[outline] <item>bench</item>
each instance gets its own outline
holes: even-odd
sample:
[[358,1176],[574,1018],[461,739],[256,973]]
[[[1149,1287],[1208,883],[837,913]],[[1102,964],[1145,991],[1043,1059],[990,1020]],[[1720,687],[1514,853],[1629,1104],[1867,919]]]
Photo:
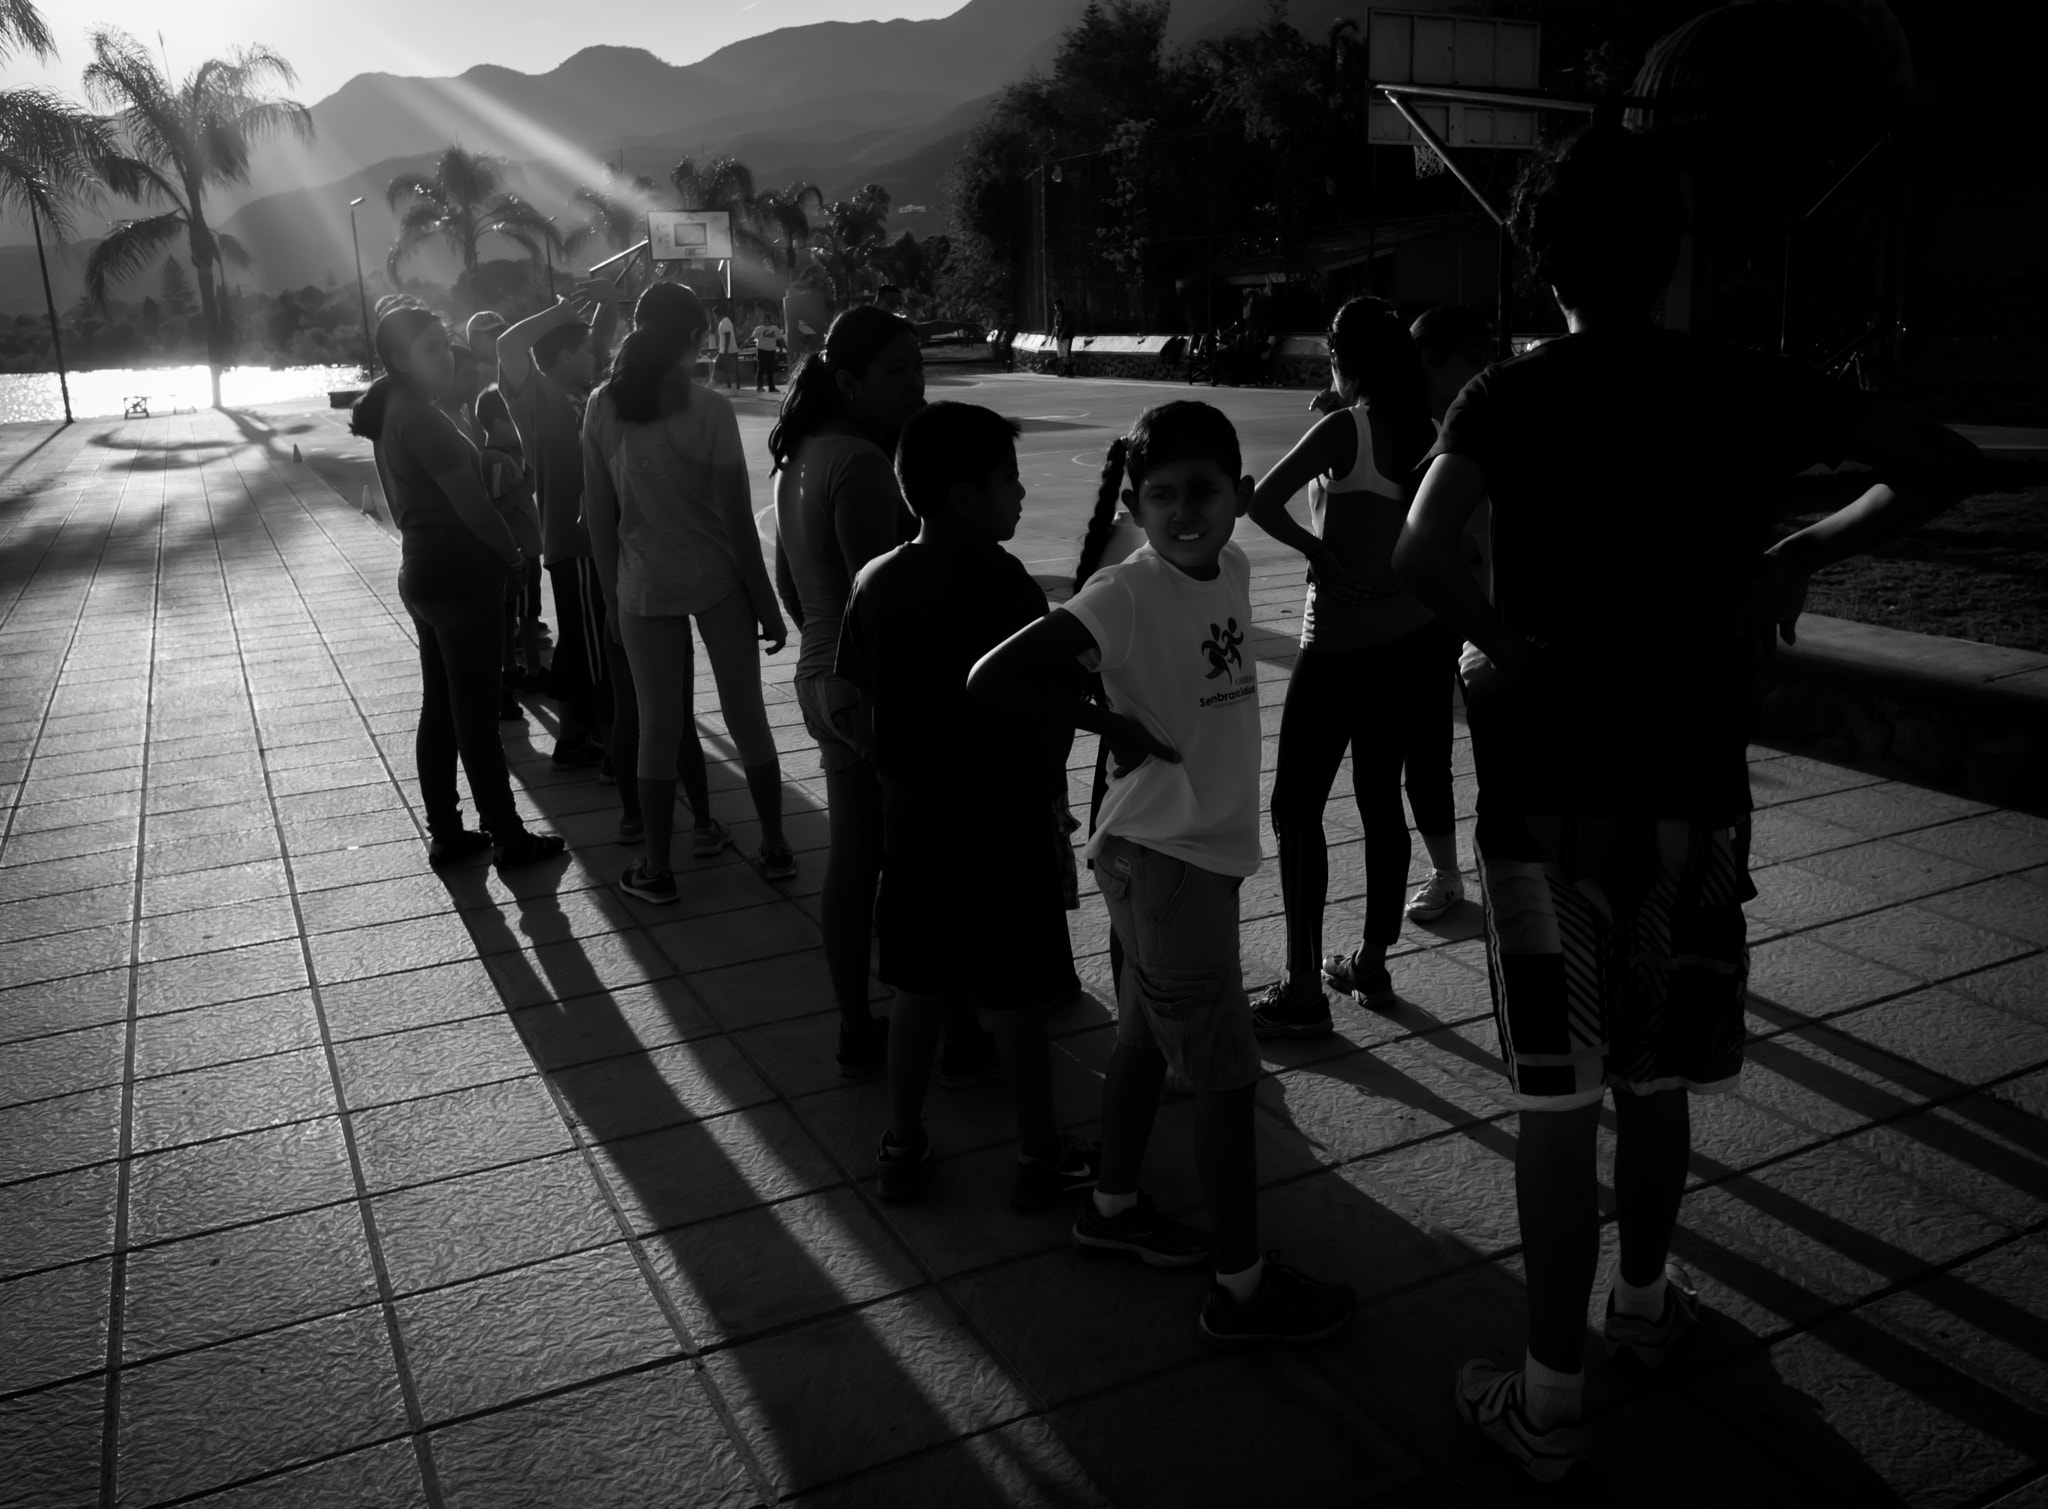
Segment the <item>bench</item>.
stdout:
[[144,395],[124,397],[124,419],[141,418],[149,418],[148,397]]

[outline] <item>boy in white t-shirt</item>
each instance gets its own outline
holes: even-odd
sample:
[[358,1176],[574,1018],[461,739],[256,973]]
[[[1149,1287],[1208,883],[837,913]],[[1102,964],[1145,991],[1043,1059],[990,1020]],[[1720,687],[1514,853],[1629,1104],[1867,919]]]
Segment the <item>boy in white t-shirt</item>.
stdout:
[[727,376],[730,391],[739,391],[739,348],[735,325],[729,308],[721,306],[717,328],[717,354],[714,366],[714,383],[718,370],[723,369]]
[[[1252,495],[1234,429],[1223,413],[1204,403],[1178,402],[1149,409],[1112,449],[1103,490],[1112,510],[1125,469],[1133,486],[1121,494],[1148,542],[1120,564],[1099,569],[1068,604],[1008,639],[975,665],[967,690],[1017,713],[1035,713],[1098,733],[1111,749],[1111,781],[1087,849],[1123,952],[1117,1044],[1104,1080],[1102,1161],[1096,1191],[1073,1229],[1077,1247],[1089,1255],[1131,1254],[1157,1267],[1187,1267],[1214,1256],[1217,1277],[1197,1323],[1203,1339],[1220,1346],[1317,1340],[1335,1333],[1356,1303],[1350,1287],[1317,1282],[1258,1250],[1253,1092],[1262,1071],[1239,959],[1239,888],[1260,867],[1260,719],[1250,634],[1249,562],[1230,538]],[[1215,1236],[1160,1215],[1138,1186],[1138,1174],[1169,1065],[1197,1091],[1196,1159]],[[1101,673],[1109,707],[1074,697],[1070,670],[1075,659]]]

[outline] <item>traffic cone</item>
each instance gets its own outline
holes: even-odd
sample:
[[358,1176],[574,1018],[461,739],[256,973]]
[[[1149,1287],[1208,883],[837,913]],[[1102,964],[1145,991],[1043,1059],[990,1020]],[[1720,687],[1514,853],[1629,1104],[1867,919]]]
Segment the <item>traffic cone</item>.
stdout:
[[294,444],[292,451],[292,458],[295,463],[302,463],[302,458],[299,446]]

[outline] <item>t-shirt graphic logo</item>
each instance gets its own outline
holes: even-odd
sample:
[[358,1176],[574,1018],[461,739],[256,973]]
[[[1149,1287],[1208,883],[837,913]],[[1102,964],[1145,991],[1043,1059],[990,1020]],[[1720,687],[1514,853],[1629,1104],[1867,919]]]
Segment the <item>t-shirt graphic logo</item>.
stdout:
[[1209,660],[1211,668],[1204,679],[1211,679],[1228,674],[1233,666],[1242,668],[1242,656],[1239,648],[1245,636],[1238,629],[1232,616],[1221,629],[1213,623],[1209,626],[1210,638],[1201,643],[1201,651]]

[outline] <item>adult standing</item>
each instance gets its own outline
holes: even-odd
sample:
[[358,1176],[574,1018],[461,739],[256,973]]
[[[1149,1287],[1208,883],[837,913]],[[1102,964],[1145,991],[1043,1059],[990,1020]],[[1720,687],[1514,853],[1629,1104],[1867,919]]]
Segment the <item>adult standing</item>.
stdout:
[[783,337],[780,329],[770,319],[757,326],[752,335],[756,354],[756,391],[777,392],[776,378]]
[[[374,460],[401,539],[400,596],[414,622],[421,653],[423,699],[415,743],[416,771],[430,836],[429,859],[437,868],[492,848],[501,871],[560,855],[562,838],[528,832],[515,804],[498,732],[497,707],[500,664],[500,609],[507,575],[524,569],[523,553],[483,487],[477,449],[435,401],[455,381],[454,361],[446,329],[429,310],[404,306],[386,314],[377,327],[374,346],[386,372],[357,403],[350,431],[372,441]],[[455,777],[459,757],[484,828],[464,829]]]
[[914,537],[919,526],[901,497],[891,458],[904,424],[924,403],[923,367],[916,330],[897,316],[871,306],[851,309],[834,320],[820,349],[807,357],[793,375],[769,443],[776,486],[778,587],[802,634],[794,687],[807,729],[819,746],[829,795],[830,845],[821,906],[826,962],[841,1015],[837,1062],[851,1076],[880,1068],[884,1032],[867,1007],[871,928],[882,858],[882,801],[859,691],[834,671],[844,610],[855,576],[869,561]]
[[1056,345],[1059,375],[1065,377],[1073,377],[1072,346],[1075,330],[1075,321],[1063,299],[1055,299],[1053,307],[1053,334]]
[[761,830],[759,861],[770,879],[794,878],[796,863],[783,829],[781,777],[761,687],[759,639],[775,654],[787,640],[752,518],[750,482],[732,401],[693,378],[709,321],[697,295],[679,284],[656,284],[643,293],[611,376],[591,401],[585,420],[586,504],[601,591],[618,625],[638,699],[641,733],[636,764],[647,854],[619,882],[626,893],[658,905],[677,899],[671,861],[675,785],[680,776],[694,816],[693,855],[712,858],[734,842],[733,830],[712,815],[702,754],[695,735],[692,619],[705,644],[727,728],[737,748]]
[[736,330],[729,306],[720,306],[718,311],[717,334],[717,355],[714,367],[714,381],[717,372],[722,368],[726,374],[730,391],[739,391],[739,349]]

